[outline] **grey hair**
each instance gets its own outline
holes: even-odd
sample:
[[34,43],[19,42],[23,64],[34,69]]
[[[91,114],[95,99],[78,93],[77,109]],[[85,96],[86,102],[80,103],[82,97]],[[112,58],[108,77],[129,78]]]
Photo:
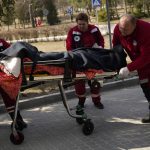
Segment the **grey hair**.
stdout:
[[122,19],[126,19],[126,21],[131,23],[135,25],[137,20],[135,16],[130,14],[124,14],[120,17],[120,21]]

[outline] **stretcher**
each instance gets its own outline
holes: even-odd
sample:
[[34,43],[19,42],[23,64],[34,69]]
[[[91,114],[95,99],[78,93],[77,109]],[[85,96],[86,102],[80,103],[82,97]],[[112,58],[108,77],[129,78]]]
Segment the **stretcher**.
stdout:
[[[59,89],[63,103],[64,106],[69,116],[76,119],[77,124],[82,124],[82,132],[86,135],[91,135],[94,129],[94,125],[90,118],[89,119],[86,113],[85,115],[84,109],[79,106],[76,107],[76,111],[73,113],[69,106],[67,102],[67,97],[65,91],[65,89],[69,87],[74,85],[75,81],[81,79],[94,81],[91,83],[96,86],[100,86],[100,84],[97,80],[102,80],[105,78],[113,78],[118,73],[114,72],[105,72],[101,70],[87,70],[87,71],[83,73],[80,72],[76,73],[76,76],[74,76],[72,70],[70,69],[69,68],[67,59],[61,59],[63,60],[38,61],[36,65],[36,68],[33,72],[33,62],[23,62],[22,65],[22,85],[19,92],[16,102],[14,119],[12,125],[12,132],[10,136],[10,139],[12,143],[18,145],[22,143],[24,139],[24,137],[23,133],[15,128],[18,108],[19,102],[19,96],[21,92],[27,89],[43,84],[47,83],[52,80],[57,80]],[[64,67],[59,67],[60,64],[63,64]],[[50,71],[53,67],[56,71]],[[43,72],[45,66],[46,73],[44,70]],[[50,69],[48,71],[48,68],[52,68]]]

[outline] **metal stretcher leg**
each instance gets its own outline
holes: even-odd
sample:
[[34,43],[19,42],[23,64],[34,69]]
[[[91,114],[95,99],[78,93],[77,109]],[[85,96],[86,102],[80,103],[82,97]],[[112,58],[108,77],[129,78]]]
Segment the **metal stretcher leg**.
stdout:
[[[82,130],[85,135],[89,135],[93,132],[94,128],[94,125],[91,121],[91,119],[87,119],[87,117],[85,113],[84,112],[83,108],[79,107],[81,108],[77,108],[76,115],[75,114],[71,114],[70,108],[69,107],[67,103],[67,99],[64,88],[63,83],[63,82],[61,79],[58,83],[59,88],[63,103],[69,115],[70,116],[74,118],[76,118],[77,122],[80,124],[83,124],[83,126]],[[80,119],[80,123],[79,121]],[[82,119],[82,123],[81,122]]]
[[16,130],[16,122],[18,109],[19,99],[19,94],[18,94],[16,102],[15,111],[13,122],[12,127],[12,132],[10,136],[10,139],[13,144],[18,145],[22,143],[24,139],[24,135],[20,132]]

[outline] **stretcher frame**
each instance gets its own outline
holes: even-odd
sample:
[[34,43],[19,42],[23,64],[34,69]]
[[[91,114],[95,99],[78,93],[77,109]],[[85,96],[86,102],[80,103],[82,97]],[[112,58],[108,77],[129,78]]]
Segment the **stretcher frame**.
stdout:
[[[83,125],[82,130],[82,131],[85,135],[89,135],[93,132],[94,128],[94,124],[92,122],[84,112],[84,109],[79,106],[76,107],[76,114],[72,114],[71,110],[67,102],[68,100],[65,91],[66,88],[74,85],[75,81],[81,79],[88,80],[84,74],[77,74],[76,77],[73,77],[70,69],[69,68],[69,64],[68,59],[64,59],[60,60],[56,60],[44,61],[40,61],[36,62],[37,64],[42,65],[52,65],[56,66],[61,64],[64,65],[64,75],[52,76],[46,76],[47,78],[41,79],[41,77],[36,80],[35,81],[36,75],[32,74],[30,76],[26,76],[25,74],[24,67],[27,66],[33,66],[33,62],[22,62],[22,74],[24,82],[20,89],[19,93],[16,100],[15,111],[15,113],[12,125],[12,132],[10,136],[10,139],[13,144],[18,145],[22,143],[24,139],[24,135],[19,131],[16,128],[16,122],[18,109],[19,103],[19,96],[21,92],[27,89],[43,84],[47,83],[52,80],[57,80],[59,89],[63,103],[64,106],[69,116],[76,119],[77,123]],[[116,75],[116,72],[106,72],[98,75],[97,76],[96,74],[94,78],[91,79],[95,81],[96,86],[100,86],[99,82],[96,82],[98,78],[98,80],[102,80],[105,78],[111,78]]]

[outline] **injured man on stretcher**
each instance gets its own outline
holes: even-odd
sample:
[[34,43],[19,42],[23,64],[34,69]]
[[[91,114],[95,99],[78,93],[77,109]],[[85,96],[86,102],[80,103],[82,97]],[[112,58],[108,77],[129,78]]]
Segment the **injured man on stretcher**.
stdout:
[[[106,72],[114,72],[114,71],[118,72],[120,68],[124,67],[127,65],[126,60],[126,54],[120,45],[113,48],[114,49],[92,48],[82,48],[74,49],[73,51],[63,52],[44,52],[38,51],[38,49],[30,44],[25,42],[16,42],[9,47],[0,52],[0,77],[1,75],[0,82],[0,92],[1,94],[6,107],[7,112],[8,112],[12,119],[13,121],[14,117],[14,113],[15,109],[16,99],[20,90],[21,86],[23,82],[23,74],[26,74],[26,72],[23,68],[24,61],[33,61],[32,66],[29,73],[27,69],[27,72],[30,74],[35,73],[38,69],[38,62],[41,61],[45,62],[46,61],[63,60],[67,60],[68,64],[68,68],[73,72],[71,73],[78,72],[82,72],[86,73],[89,70],[95,73],[100,70]],[[55,74],[53,71],[52,67],[47,68],[46,69],[50,75],[56,75],[64,72],[66,68],[64,70],[64,64],[60,63],[61,64],[51,65],[59,69],[58,73],[55,68]],[[27,125],[23,120],[21,116],[19,111],[18,111],[16,124],[19,128],[21,127],[22,129],[27,127]],[[42,71],[44,71],[44,66],[42,66]],[[90,79],[93,77],[89,77]]]

